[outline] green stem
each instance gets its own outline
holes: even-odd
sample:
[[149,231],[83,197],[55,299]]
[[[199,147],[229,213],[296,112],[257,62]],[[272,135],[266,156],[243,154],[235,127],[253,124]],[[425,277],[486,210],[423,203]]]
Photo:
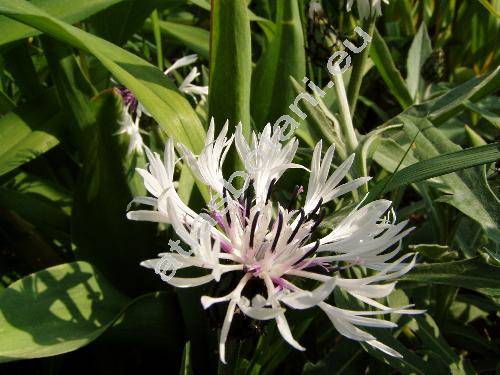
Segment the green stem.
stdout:
[[163,62],[163,53],[162,46],[161,31],[159,21],[159,17],[158,10],[155,9],[152,13],[151,18],[152,22],[152,26],[155,40],[157,53],[157,64],[159,68],[159,69],[163,70],[164,67]]
[[[348,156],[357,150],[358,144],[358,140],[355,132],[349,107],[342,74],[333,74],[333,81],[339,103],[340,119],[340,126],[342,134],[345,140],[346,150]],[[351,192],[354,201],[359,201],[359,197],[358,192],[355,190]],[[360,166],[357,164],[357,170],[360,170]],[[355,158],[359,161],[359,157]]]
[[339,103],[340,117],[340,125],[342,133],[344,137],[346,146],[346,150],[348,155],[354,153],[357,148],[358,144],[356,133],[355,133],[350,110],[346,93],[343,79],[342,74],[333,74],[332,77],[333,77],[334,85],[338,99]]
[[[347,94],[351,113],[355,114],[355,111],[359,95],[361,85],[366,67],[370,49],[370,45],[358,55],[353,64],[353,66]],[[368,29],[368,33],[372,38],[374,31],[376,18],[371,18],[367,23]]]

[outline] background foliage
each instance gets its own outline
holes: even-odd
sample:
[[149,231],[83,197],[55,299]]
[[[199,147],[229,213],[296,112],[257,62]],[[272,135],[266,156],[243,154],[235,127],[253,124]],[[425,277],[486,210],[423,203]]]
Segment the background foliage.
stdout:
[[[0,373],[64,373],[68,372],[123,373],[159,366],[169,373],[293,373],[316,374],[347,373],[494,373],[499,371],[500,235],[499,179],[494,165],[499,159],[500,102],[497,97],[499,86],[499,1],[482,0],[395,0],[383,7],[383,17],[361,21],[356,12],[346,13],[346,1],[323,1],[324,14],[310,20],[307,0],[211,0],[0,0],[0,363]],[[220,129],[227,118],[232,128],[242,120],[247,134],[286,113],[296,94],[306,90],[301,81],[304,76],[324,88],[329,80],[325,66],[329,57],[345,38],[357,45],[361,42],[352,29],[358,24],[374,36],[368,50],[354,57],[351,69],[343,77],[356,132],[350,140],[344,110],[334,90],[329,90],[318,106],[302,103],[306,117],[298,131],[301,163],[309,163],[315,142],[337,143],[337,165],[353,150],[357,156],[353,175],[373,175],[366,201],[384,196],[392,199],[400,220],[408,218],[417,229],[404,242],[405,251],[418,251],[421,264],[405,277],[387,303],[404,306],[409,300],[428,312],[421,317],[391,317],[400,327],[392,332],[372,331],[377,338],[405,355],[402,360],[390,358],[338,335],[324,317],[312,311],[291,317],[293,331],[309,350],[300,354],[283,343],[273,324],[264,325],[238,318],[231,332],[229,365],[218,364],[216,342],[220,311],[203,312],[198,299],[204,290],[175,291],[137,264],[166,248],[170,229],[125,220],[127,204],[144,189],[133,170],[146,162],[141,155],[127,156],[128,136],[116,135],[124,106],[116,90],[117,82],[129,88],[152,116],[142,121],[146,144],[160,152],[167,135],[199,152],[211,115]],[[199,84],[210,84],[209,99],[197,102],[181,94],[177,88],[187,70],[168,77],[161,72],[178,58],[196,52],[203,66]],[[208,192],[182,170],[179,189],[190,204],[201,207]],[[336,202],[330,226],[361,198],[355,195]],[[301,174],[290,175],[282,184],[301,183]],[[339,293],[334,301],[347,307],[351,302]]]

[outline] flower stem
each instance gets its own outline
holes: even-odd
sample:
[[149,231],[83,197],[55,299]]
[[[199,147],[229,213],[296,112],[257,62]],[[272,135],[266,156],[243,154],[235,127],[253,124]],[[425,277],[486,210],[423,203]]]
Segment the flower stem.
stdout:
[[[353,63],[353,68],[349,84],[347,93],[348,101],[350,107],[351,113],[355,112],[356,107],[359,95],[360,88],[368,59],[370,47],[364,48]],[[376,18],[372,17],[367,23],[368,29],[368,33],[372,38],[374,31]]]
[[350,110],[346,93],[343,79],[341,74],[333,74],[334,85],[338,99],[339,103],[340,117],[340,125],[342,133],[345,139],[346,149],[348,155],[354,153],[358,145],[357,137],[355,133]]

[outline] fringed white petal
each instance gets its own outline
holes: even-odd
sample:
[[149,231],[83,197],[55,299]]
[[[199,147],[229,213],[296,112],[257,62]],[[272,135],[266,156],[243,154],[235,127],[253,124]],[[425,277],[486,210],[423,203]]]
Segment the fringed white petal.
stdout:
[[295,309],[307,309],[317,305],[321,302],[325,300],[331,293],[335,287],[336,281],[335,277],[330,279],[330,280],[325,282],[314,290],[312,291],[308,291],[302,290],[297,292],[293,292],[284,296],[279,299],[289,306]]
[[214,280],[213,276],[211,274],[200,277],[190,278],[188,278],[174,277],[170,278],[167,282],[175,287],[184,288],[194,287],[205,284],[213,280]]

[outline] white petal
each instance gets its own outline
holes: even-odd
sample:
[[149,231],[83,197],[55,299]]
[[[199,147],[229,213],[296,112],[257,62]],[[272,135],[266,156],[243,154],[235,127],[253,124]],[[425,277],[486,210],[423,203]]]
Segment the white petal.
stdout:
[[193,64],[197,59],[197,55],[195,54],[191,54],[193,55],[188,55],[181,58],[175,61],[173,65],[166,70],[165,70],[164,74],[167,75],[173,71],[181,67],[187,66]]
[[226,365],[225,356],[225,345],[229,331],[232,321],[236,305],[236,301],[232,300],[229,304],[223,324],[221,331],[219,345],[219,352],[221,361]]
[[259,307],[249,306],[248,300],[243,300],[243,297],[238,304],[238,306],[243,313],[253,319],[260,320],[266,320],[275,319],[279,314],[284,312],[284,309],[275,309],[271,308]]
[[213,276],[211,274],[200,277],[192,278],[186,278],[174,277],[169,280],[168,279],[168,283],[176,287],[185,288],[194,287],[205,284],[213,280],[214,280]]
[[131,211],[126,214],[126,215],[129,220],[140,221],[145,221],[163,223],[169,223],[170,221],[168,216],[156,211],[140,210],[138,211]]
[[306,291],[304,290],[296,292],[293,292],[287,295],[283,296],[280,300],[291,307],[295,309],[306,309],[315,306],[324,300],[330,295],[334,288],[336,283],[336,278],[331,278],[313,291]]
[[370,341],[366,341],[366,343],[379,350],[391,356],[398,358],[403,358],[403,357],[400,353],[384,344],[376,340],[368,340]]

